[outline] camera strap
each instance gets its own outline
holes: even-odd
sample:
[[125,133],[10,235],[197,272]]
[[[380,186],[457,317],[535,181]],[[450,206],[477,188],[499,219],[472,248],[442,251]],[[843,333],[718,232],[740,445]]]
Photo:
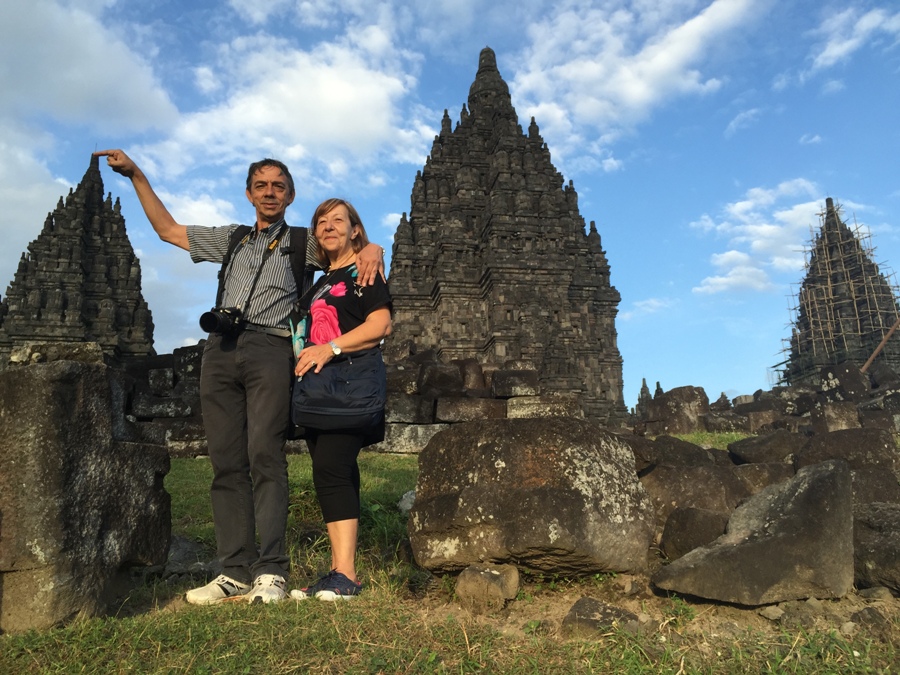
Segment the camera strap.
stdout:
[[[283,224],[280,232],[268,245],[254,276],[253,280],[246,298],[244,306],[237,305],[244,313],[249,306],[249,304],[266,262],[272,254],[277,248],[283,232],[287,225]],[[249,239],[250,235],[248,234],[241,243],[242,247]]]
[[[225,278],[234,254],[247,243],[252,235],[252,229],[248,226],[239,226],[232,235],[229,247],[223,260],[222,266],[219,272],[219,281],[216,299],[216,307],[221,306],[225,283]],[[267,246],[260,263],[253,278],[249,291],[243,304],[236,306],[243,312],[249,304],[266,262],[278,247],[285,229],[289,229],[286,223],[282,221],[282,225],[278,234]]]
[[[290,227],[285,224],[289,233],[288,245],[283,248],[282,253],[289,256],[298,294],[308,290],[312,285],[313,272],[307,264],[307,253],[308,233],[306,228],[298,227]],[[246,225],[239,225],[232,233],[228,246],[218,273],[218,285],[215,306],[221,306],[224,292],[225,277],[232,258],[237,249],[249,240],[253,228]]]

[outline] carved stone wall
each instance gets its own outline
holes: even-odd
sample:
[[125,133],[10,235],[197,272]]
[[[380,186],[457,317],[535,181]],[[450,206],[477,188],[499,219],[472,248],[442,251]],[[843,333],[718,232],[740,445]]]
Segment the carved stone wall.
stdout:
[[610,268],[594,221],[586,229],[572,181],[565,185],[533,118],[525,135],[519,123],[508,89],[497,68],[494,52],[488,48],[481,51],[478,71],[455,129],[446,111],[425,166],[415,177],[409,217],[404,213],[395,235],[389,283],[395,306],[393,346],[396,357],[410,344],[435,350],[447,361],[475,357],[481,364],[499,366],[512,362],[531,364],[538,371],[543,391],[580,395],[585,413],[602,423],[618,426],[626,419],[622,393],[622,365],[614,322],[621,296],[610,283]]
[[128,239],[118,199],[113,205],[110,195],[105,198],[98,159],[92,158],[88,169],[79,185],[49,214],[39,235],[22,255],[15,277],[0,304],[0,363],[5,363],[12,348],[33,341],[46,342],[98,342],[107,356],[126,357],[154,355],[152,315],[141,293],[140,264]]

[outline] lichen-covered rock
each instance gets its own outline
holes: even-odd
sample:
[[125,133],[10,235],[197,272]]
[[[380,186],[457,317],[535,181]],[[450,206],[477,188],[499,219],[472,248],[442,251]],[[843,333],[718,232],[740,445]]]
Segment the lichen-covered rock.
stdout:
[[409,527],[411,543],[417,562],[428,570],[453,573],[479,562],[514,562],[521,569],[577,574],[607,571],[644,571],[653,530],[653,509],[634,473],[633,454],[619,438],[594,424],[582,420],[549,418],[460,423],[433,437],[421,454],[415,504],[410,514]]

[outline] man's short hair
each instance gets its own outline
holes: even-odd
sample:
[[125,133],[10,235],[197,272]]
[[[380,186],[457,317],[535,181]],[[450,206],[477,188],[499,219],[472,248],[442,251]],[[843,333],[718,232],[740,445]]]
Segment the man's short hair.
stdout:
[[278,160],[270,158],[265,158],[251,164],[249,168],[246,183],[246,189],[250,192],[253,175],[261,169],[270,166],[278,168],[286,177],[289,191],[290,194],[295,194],[294,182],[289,170],[285,164]]

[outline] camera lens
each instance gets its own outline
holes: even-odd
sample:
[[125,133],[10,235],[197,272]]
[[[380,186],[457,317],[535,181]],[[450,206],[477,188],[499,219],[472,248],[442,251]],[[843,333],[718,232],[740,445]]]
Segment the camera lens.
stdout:
[[199,323],[202,330],[208,333],[219,331],[220,322],[220,318],[217,312],[210,311],[202,314],[199,320]]

